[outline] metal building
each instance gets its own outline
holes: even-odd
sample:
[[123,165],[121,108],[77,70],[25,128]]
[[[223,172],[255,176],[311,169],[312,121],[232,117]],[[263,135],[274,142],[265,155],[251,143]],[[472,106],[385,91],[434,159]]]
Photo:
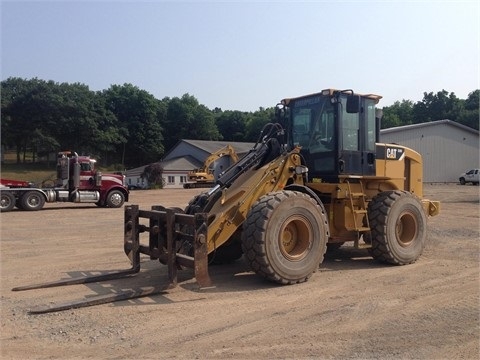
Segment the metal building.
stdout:
[[474,129],[449,120],[441,120],[425,123],[395,127],[381,130],[380,133],[380,141],[386,143],[394,143],[406,146],[420,153],[423,157],[424,169],[424,182],[458,182],[459,175],[467,170],[474,168],[479,168],[480,159],[479,152],[479,131]]

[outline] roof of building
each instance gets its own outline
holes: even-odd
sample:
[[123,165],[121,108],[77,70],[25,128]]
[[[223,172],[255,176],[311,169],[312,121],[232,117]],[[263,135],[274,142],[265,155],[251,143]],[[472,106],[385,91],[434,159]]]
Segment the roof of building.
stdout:
[[380,129],[382,134],[395,132],[413,129],[418,129],[424,127],[428,127],[443,124],[454,126],[467,131],[474,133],[478,135],[479,131],[470,127],[461,124],[451,120],[445,119],[443,120],[434,121],[428,122],[401,126],[384,129]]
[[126,170],[125,173],[126,176],[129,177],[133,177],[140,176],[144,171],[144,169],[149,165],[145,165],[143,166]]
[[166,171],[175,171],[189,169],[199,168],[202,164],[202,163],[193,157],[189,155],[186,156],[178,157],[164,161],[160,162],[165,172]]
[[[183,171],[186,169],[192,169],[200,167],[202,163],[193,157],[188,155],[184,156],[175,158],[164,161],[159,162],[161,165],[164,171]],[[139,167],[127,170],[126,169],[125,175],[128,177],[140,176],[144,171],[146,167],[151,164]]]
[[218,141],[197,140],[193,140],[185,139],[183,141],[188,143],[201,149],[212,153],[228,145],[232,146],[237,152],[248,152],[254,145],[254,143],[242,142]]
[[219,141],[201,140],[181,139],[166,155],[165,153],[164,159],[168,159],[170,153],[172,153],[182,142],[190,145],[211,154],[228,145],[230,145],[233,147],[237,154],[243,154],[248,152],[254,145],[254,143],[242,142]]

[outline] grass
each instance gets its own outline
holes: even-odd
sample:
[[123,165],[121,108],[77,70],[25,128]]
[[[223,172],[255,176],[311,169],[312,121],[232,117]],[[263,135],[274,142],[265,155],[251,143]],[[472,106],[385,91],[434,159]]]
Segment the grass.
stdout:
[[47,164],[39,163],[28,163],[22,164],[3,163],[0,168],[0,177],[7,179],[20,180],[32,182],[40,186],[46,182],[50,182],[56,179],[56,171],[55,164],[48,166]]

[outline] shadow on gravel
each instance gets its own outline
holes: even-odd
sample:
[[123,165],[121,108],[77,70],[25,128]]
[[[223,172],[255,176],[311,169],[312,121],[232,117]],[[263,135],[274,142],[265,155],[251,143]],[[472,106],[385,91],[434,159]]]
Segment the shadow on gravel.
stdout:
[[[199,289],[194,277],[193,270],[189,269],[178,271],[178,286],[161,292],[162,293],[111,303],[115,306],[148,305],[168,304],[182,302],[188,302],[202,300],[208,293],[226,293],[265,290],[283,286],[264,279],[249,270],[248,266],[243,257],[231,264],[217,265],[211,265],[208,270],[213,284],[212,288]],[[144,260],[141,264],[141,269],[139,273],[117,279],[83,284],[71,285],[67,287],[86,287],[93,293],[84,297],[85,301],[95,297],[108,296],[141,289],[166,289],[168,285],[168,268],[157,261]],[[329,271],[344,271],[375,268],[389,265],[382,265],[375,261],[369,256],[368,251],[346,246],[339,249],[328,251],[320,268]],[[114,270],[80,270],[68,272],[66,277],[59,274],[54,274],[47,281],[106,274]],[[62,292],[71,293],[71,290],[66,291],[65,286],[59,286],[57,291],[58,299],[54,299],[55,304],[66,302],[64,296],[62,300]],[[185,290],[189,293],[181,296],[185,300],[171,300],[168,295],[177,293]],[[36,290],[35,295],[41,297],[41,290]],[[80,296],[76,300],[83,300]],[[125,268],[129,267],[127,262]]]
[[388,267],[393,265],[383,264],[373,259],[370,255],[367,249],[359,249],[349,246],[342,246],[341,248],[327,251],[325,255],[324,260],[320,267],[329,270],[339,270],[346,271],[350,270],[369,269],[383,267]]

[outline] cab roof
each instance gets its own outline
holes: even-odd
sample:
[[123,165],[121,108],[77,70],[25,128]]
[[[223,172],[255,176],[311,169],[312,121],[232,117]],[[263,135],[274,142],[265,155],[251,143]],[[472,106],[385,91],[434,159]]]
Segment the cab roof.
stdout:
[[[292,98],[286,98],[281,101],[282,104],[287,105],[292,101],[303,98],[314,96],[316,95],[321,96],[332,96],[339,92],[345,91],[346,90],[330,89],[325,89],[320,92],[310,94]],[[362,94],[354,93],[352,89],[353,94],[361,96],[361,97],[370,99],[375,100],[375,103],[378,103],[382,96],[373,94]]]

